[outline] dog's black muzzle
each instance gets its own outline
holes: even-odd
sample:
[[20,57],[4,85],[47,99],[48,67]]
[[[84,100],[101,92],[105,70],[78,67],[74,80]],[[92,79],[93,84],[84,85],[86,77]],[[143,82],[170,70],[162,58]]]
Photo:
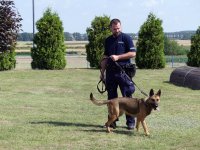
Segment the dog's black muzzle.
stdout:
[[157,110],[158,106],[158,103],[152,103],[152,108],[155,110]]

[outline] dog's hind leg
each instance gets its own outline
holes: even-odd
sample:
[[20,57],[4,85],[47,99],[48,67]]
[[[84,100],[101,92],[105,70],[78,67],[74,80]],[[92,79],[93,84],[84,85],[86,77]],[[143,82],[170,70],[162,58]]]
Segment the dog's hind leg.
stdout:
[[111,116],[110,117],[109,115],[108,120],[105,124],[107,128],[107,130],[110,134],[111,130],[110,126],[118,117],[114,115]]
[[139,128],[141,120],[138,118],[137,117],[136,126],[137,131],[139,131]]
[[141,121],[144,131],[146,135],[150,135],[149,131],[148,130],[147,124],[146,123],[144,119],[143,121]]

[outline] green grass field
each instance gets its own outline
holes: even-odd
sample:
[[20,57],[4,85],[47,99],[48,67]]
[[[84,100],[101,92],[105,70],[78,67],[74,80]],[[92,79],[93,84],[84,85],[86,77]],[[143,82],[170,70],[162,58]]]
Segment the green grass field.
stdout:
[[[82,150],[129,149],[135,149],[142,150],[146,149],[167,150],[194,150],[199,149],[200,145],[199,141],[200,137],[200,92],[186,88],[175,86],[169,83],[169,78],[173,68],[167,68],[159,70],[138,70],[134,79],[138,86],[147,92],[152,88],[156,90],[161,89],[162,91],[160,106],[160,111],[153,111],[151,115],[147,117],[146,121],[150,130],[150,136],[145,136],[142,127],[139,132],[126,130],[125,125],[125,116],[121,117],[119,122],[117,122],[118,128],[111,134],[106,133],[106,129],[101,127],[107,120],[107,110],[106,106],[99,107],[92,104],[89,99],[90,92],[93,92],[94,96],[99,99],[106,99],[106,94],[100,95],[96,89],[96,85],[99,79],[99,71],[92,69],[68,69],[57,71],[23,69],[0,72],[0,149],[10,150],[12,149],[16,150],[28,149],[33,150],[37,149],[42,150],[56,149],[77,150]],[[137,89],[134,97],[144,97]]]

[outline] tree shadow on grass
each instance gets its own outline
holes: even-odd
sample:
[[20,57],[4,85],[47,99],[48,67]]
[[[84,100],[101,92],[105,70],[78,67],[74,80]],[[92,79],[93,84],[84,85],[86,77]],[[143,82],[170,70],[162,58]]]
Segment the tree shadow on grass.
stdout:
[[[111,134],[113,133],[109,133],[108,133],[106,129],[106,128],[101,125],[90,124],[82,123],[76,123],[66,122],[50,121],[40,121],[36,122],[30,122],[30,124],[36,124],[34,125],[41,124],[46,124],[54,126],[65,126],[67,127],[74,126],[78,128],[77,130],[85,132],[103,133]],[[135,129],[133,130],[127,130],[126,127],[120,126],[118,127],[116,127],[118,128],[111,131],[116,134],[122,134],[130,136],[134,136],[138,135],[137,131]],[[144,136],[143,134],[139,134],[140,136]]]
[[140,134],[137,134],[139,133],[135,131],[137,130],[128,130],[123,127],[119,127],[116,129],[112,130],[112,132],[110,133],[108,133],[106,128],[100,127],[102,128],[90,129],[84,129],[80,131],[89,132],[94,132],[98,133],[102,132],[100,133],[111,134],[117,134],[131,136],[137,136],[135,135],[139,136],[137,135],[142,136],[144,135]]
[[55,126],[69,126],[84,127],[89,127],[102,128],[102,126],[98,125],[91,124],[77,123],[64,122],[52,121],[39,121],[37,122],[29,122],[32,124],[47,124]]
[[31,122],[29,123],[37,125],[40,124],[46,124],[54,126],[64,126],[68,127],[73,126],[77,127],[77,130],[85,132],[106,132],[106,129],[101,125],[88,124],[84,123],[76,123],[66,122],[50,121],[39,121],[37,122]]

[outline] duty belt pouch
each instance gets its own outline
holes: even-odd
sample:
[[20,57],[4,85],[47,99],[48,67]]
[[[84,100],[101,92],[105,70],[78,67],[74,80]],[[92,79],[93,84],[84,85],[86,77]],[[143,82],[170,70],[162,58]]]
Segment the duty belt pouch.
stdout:
[[129,63],[128,65],[127,63],[124,67],[123,65],[123,68],[128,76],[131,78],[133,78],[135,76],[136,72],[136,65],[131,63]]

